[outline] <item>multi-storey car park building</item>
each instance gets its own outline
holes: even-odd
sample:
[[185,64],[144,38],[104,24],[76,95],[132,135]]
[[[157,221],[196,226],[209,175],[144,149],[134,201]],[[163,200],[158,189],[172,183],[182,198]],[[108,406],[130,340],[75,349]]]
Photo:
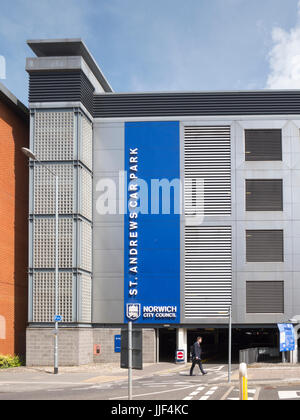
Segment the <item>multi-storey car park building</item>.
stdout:
[[[118,360],[119,354],[114,352],[114,337],[129,319],[143,329],[145,363],[174,357],[176,348],[187,350],[191,341],[201,332],[209,350],[220,350],[226,345],[227,311],[232,306],[235,349],[256,345],[277,346],[277,323],[286,322],[300,311],[300,91],[185,92],[181,93],[114,93],[82,40],[38,40],[27,42],[37,57],[27,59],[26,68],[30,77],[30,147],[41,161],[48,164],[59,176],[59,313],[63,318],[59,334],[60,364],[73,364]],[[29,323],[27,331],[27,365],[53,363],[54,275],[54,184],[43,167],[33,160],[30,164]],[[95,345],[100,345],[100,353],[94,354]]]

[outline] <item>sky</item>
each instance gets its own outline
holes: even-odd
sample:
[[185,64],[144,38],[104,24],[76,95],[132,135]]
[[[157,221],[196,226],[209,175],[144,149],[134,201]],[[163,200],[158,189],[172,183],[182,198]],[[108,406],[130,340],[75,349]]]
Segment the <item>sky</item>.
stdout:
[[[23,103],[28,104],[28,76],[25,70],[25,58],[34,55],[25,42],[29,39],[56,38],[83,38],[115,92],[234,90],[263,89],[300,89],[300,0],[10,0],[0,0],[0,79]],[[6,65],[6,78],[2,80],[1,63],[4,57]]]

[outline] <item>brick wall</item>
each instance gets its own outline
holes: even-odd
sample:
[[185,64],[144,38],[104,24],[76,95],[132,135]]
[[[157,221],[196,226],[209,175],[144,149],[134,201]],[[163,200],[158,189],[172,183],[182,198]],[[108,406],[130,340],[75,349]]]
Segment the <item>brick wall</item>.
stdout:
[[27,235],[28,229],[28,166],[26,158],[22,154],[19,148],[28,146],[29,127],[13,109],[0,100],[0,354],[18,354],[24,356],[25,352],[25,333],[27,318],[27,269],[28,239]]

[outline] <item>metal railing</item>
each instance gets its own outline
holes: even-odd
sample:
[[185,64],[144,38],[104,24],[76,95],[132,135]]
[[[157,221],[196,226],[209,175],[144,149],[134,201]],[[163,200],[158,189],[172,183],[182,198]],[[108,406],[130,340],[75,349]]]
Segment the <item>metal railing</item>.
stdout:
[[270,362],[280,361],[280,353],[278,349],[279,348],[263,347],[258,347],[256,348],[252,348],[241,350],[240,349],[239,356],[239,363],[246,363],[247,365],[260,362],[267,362],[272,361]]

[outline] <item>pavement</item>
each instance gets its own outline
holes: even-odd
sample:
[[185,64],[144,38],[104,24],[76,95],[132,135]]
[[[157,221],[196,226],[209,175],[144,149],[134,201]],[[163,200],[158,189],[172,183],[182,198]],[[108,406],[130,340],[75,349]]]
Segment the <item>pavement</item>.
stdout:
[[[53,375],[53,367],[44,368],[36,367],[28,368],[24,367],[5,370],[0,370],[0,400],[93,400],[124,401],[128,400],[127,377],[127,370],[121,368],[117,365],[112,363],[103,365],[89,365],[78,367],[61,367],[58,375]],[[226,364],[214,363],[208,363],[204,365],[209,375],[202,376],[195,368],[196,376],[189,377],[189,365],[177,365],[169,363],[160,363],[158,364],[145,364],[143,370],[133,370],[133,400],[179,400],[183,401],[206,400],[239,400],[239,380],[238,365],[232,365],[232,382],[228,384],[228,368]],[[249,400],[295,400],[300,399],[300,365],[278,364],[256,364],[248,367],[248,376]]]

